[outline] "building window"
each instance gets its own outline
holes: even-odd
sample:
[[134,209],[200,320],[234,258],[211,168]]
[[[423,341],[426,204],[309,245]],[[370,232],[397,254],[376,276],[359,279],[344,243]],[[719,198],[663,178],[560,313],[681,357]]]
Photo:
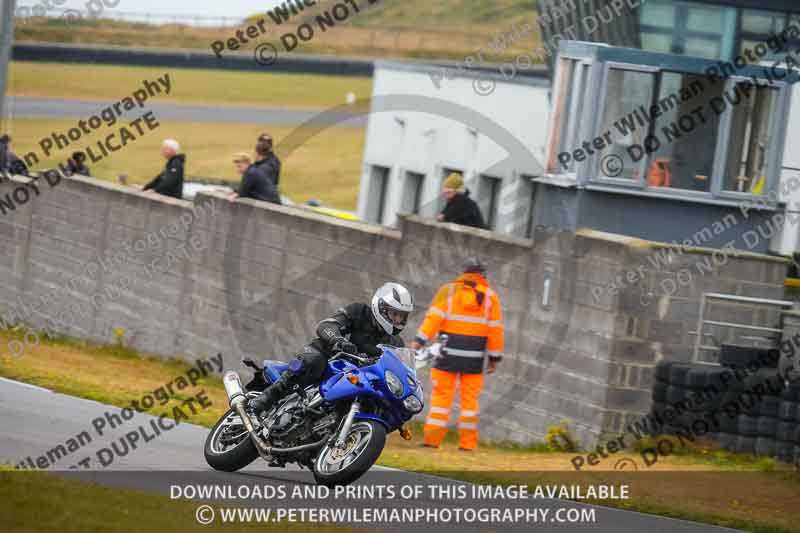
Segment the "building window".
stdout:
[[698,56],[713,59],[728,58],[733,54],[735,37],[737,28],[737,9],[731,7],[704,5],[700,3],[669,0],[649,0],[641,6],[640,24],[643,50]]
[[533,237],[534,229],[534,223],[535,219],[534,214],[537,189],[537,183],[533,181],[534,177],[522,175],[520,178],[522,186],[520,192],[521,197],[519,201],[526,207],[523,213],[525,217],[524,237],[529,239]]
[[558,66],[557,79],[554,89],[556,95],[551,120],[551,156],[548,162],[548,172],[552,174],[575,173],[575,159],[570,160],[565,166],[559,163],[556,158],[557,154],[564,152],[571,152],[578,147],[583,124],[582,120],[590,69],[590,65],[576,60],[568,59],[561,59]]
[[401,209],[402,213],[419,214],[420,212],[425,175],[420,173],[410,172],[406,172],[402,200]]
[[[599,134],[596,139],[601,139],[602,148],[595,152],[600,161],[599,176],[603,178],[637,180],[642,173],[643,160],[637,158],[631,147],[635,145],[642,145],[647,134],[647,119],[641,110],[649,108],[655,90],[656,74],[651,72],[610,68],[607,75],[606,94],[602,111],[602,120]],[[587,150],[586,157],[593,156]]]
[[759,45],[767,45],[767,54],[762,57],[760,61],[783,60],[787,51],[800,49],[800,41],[796,40],[788,42],[785,46],[780,46],[781,42],[772,38],[779,34],[789,25],[800,26],[800,18],[780,12],[748,9],[742,9],[741,14],[741,43],[740,48],[743,53],[747,50],[753,50]]
[[484,214],[488,229],[496,229],[499,207],[500,190],[502,183],[502,179],[496,177],[485,175],[480,175],[478,190],[478,197],[476,200],[482,213]]
[[731,125],[723,187],[725,191],[741,192],[755,194],[763,194],[769,170],[770,156],[775,146],[779,145],[773,137],[773,129],[777,113],[776,109],[779,99],[779,89],[772,87],[759,87],[754,90],[741,90],[737,88],[728,92],[732,94],[738,94],[742,101],[731,111]]
[[368,196],[366,218],[367,222],[382,224],[384,219],[385,211],[386,196],[389,180],[390,168],[381,166],[373,165],[370,170]]
[[[658,148],[646,158],[646,184],[651,187],[667,187],[686,190],[709,192],[711,188],[717,142],[719,131],[720,117],[711,111],[709,102],[722,96],[725,85],[723,81],[711,82],[704,76],[662,71],[660,75],[660,88],[656,103],[658,115],[652,122],[650,134],[659,140]],[[703,108],[702,120],[692,111]]]

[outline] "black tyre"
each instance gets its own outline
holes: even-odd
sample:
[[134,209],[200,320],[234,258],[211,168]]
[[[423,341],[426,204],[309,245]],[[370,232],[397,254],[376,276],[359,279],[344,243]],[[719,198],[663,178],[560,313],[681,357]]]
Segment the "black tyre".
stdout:
[[721,448],[728,451],[735,451],[736,447],[736,443],[738,439],[737,435],[730,433],[720,432],[718,438],[718,442]]
[[653,402],[651,409],[651,414],[658,420],[664,420],[664,412],[669,408],[668,404],[660,402]]
[[699,368],[699,365],[694,365],[686,363],[676,363],[671,366],[670,371],[670,385],[680,387],[686,387],[688,383],[688,374],[691,370]]
[[763,369],[747,376],[744,380],[744,385],[745,389],[751,391],[762,390],[764,395],[769,396],[777,396],[781,394],[783,389],[780,383],[781,379],[775,370],[767,369]]
[[740,435],[736,441],[736,447],[735,449],[736,453],[755,455],[755,447],[756,439],[755,437],[745,436]]
[[383,450],[386,438],[386,428],[381,424],[371,420],[361,420],[353,423],[345,443],[344,450],[335,449],[332,445],[327,445],[322,448],[314,462],[314,476],[318,484],[329,486],[342,485],[348,485],[363,475],[376,462]]
[[744,391],[739,394],[738,399],[740,408],[743,413],[752,416],[759,416],[760,410],[760,403],[763,398],[757,394],[749,391]]
[[792,383],[784,392],[783,399],[794,402],[800,402],[800,383]]
[[792,462],[794,454],[795,446],[794,444],[783,442],[777,442],[775,451],[776,457],[782,461],[787,462]]
[[781,402],[780,398],[772,396],[766,396],[761,399],[758,406],[758,411],[760,416],[764,417],[777,418],[779,409]]
[[755,367],[764,368],[777,368],[780,353],[774,349],[766,349],[749,346],[744,346],[728,344],[723,344],[721,348],[719,361],[720,365],[733,368],[751,368]]
[[701,389],[705,387],[709,378],[708,378],[707,374],[708,368],[693,368],[688,371],[686,375],[686,387],[693,389]]
[[253,462],[260,455],[236,412],[229,410],[217,423],[212,429],[205,442],[204,453],[207,463],[216,470],[228,472],[233,472],[241,469]]
[[689,405],[689,410],[699,412],[713,412],[718,410],[721,404],[722,395],[709,393],[709,391],[697,390],[692,390],[687,398]]
[[770,457],[775,456],[777,445],[777,443],[774,439],[766,437],[757,437],[755,444],[755,454],[759,456]]
[[655,382],[653,388],[652,398],[654,402],[663,403],[667,403],[667,393],[668,385],[660,382]]
[[730,369],[722,367],[713,367],[706,370],[706,387],[712,387],[720,394],[727,389],[727,383],[732,378]]
[[688,389],[673,385],[669,385],[666,390],[666,400],[668,404],[674,406],[679,403],[684,401],[688,392]]
[[757,429],[759,437],[766,437],[774,439],[777,433],[777,428],[778,422],[777,418],[771,417],[767,417],[763,416],[758,418],[758,424]]
[[791,401],[784,400],[779,404],[778,415],[779,419],[786,422],[790,422],[797,421],[797,413],[799,404]]
[[779,441],[789,443],[794,443],[794,434],[796,426],[793,422],[780,421],[776,426],[776,439]]
[[736,434],[738,431],[738,421],[737,417],[731,417],[725,414],[718,414],[719,427],[719,431],[722,433]]
[[756,417],[746,415],[742,415],[738,417],[737,433],[741,436],[752,437],[758,437],[758,427],[759,419]]
[[656,364],[655,371],[655,377],[657,381],[665,384],[669,384],[670,380],[670,369],[676,362],[668,361],[661,361]]

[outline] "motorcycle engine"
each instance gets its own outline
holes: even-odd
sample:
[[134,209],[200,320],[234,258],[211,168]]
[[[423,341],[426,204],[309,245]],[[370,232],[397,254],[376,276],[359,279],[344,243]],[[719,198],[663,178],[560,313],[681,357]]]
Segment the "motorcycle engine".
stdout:
[[266,425],[269,429],[269,437],[273,446],[280,447],[291,447],[316,440],[328,433],[338,420],[336,412],[328,412],[321,416],[318,410],[307,408],[302,399],[297,396],[291,398],[280,407],[267,421]]

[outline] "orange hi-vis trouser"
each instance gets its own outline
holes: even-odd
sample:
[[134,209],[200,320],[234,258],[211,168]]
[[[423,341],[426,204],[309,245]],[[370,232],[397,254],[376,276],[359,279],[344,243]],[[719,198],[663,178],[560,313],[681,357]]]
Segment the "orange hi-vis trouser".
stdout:
[[447,435],[448,427],[448,422],[456,388],[457,381],[460,381],[460,410],[458,420],[459,447],[470,450],[475,449],[478,443],[479,399],[484,377],[482,373],[462,373],[450,372],[432,368],[431,373],[432,386],[431,407],[424,426],[424,444],[439,447]]

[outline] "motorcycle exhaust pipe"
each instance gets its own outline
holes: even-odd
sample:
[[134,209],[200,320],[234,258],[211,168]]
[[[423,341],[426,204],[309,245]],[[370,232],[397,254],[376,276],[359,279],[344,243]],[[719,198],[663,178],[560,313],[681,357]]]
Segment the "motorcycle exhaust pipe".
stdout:
[[251,438],[260,456],[267,461],[271,460],[269,448],[257,434],[250,418],[245,409],[247,402],[246,394],[237,373],[233,371],[227,371],[223,377],[223,382],[229,401],[229,405],[240,417]]
[[223,377],[223,384],[229,400],[229,404],[231,408],[234,408],[234,403],[241,399],[246,401],[246,395],[238,374],[234,371],[227,371]]
[[232,409],[237,412],[242,420],[261,457],[270,462],[272,453],[279,454],[289,454],[304,451],[314,450],[322,447],[328,439],[327,437],[313,443],[289,448],[273,448],[266,445],[256,432],[249,417],[246,412],[245,408],[247,404],[247,397],[237,372],[229,371],[223,375],[223,383],[229,400],[229,404]]
[[330,439],[326,437],[316,442],[289,448],[267,448],[268,453],[282,454],[286,454],[297,453],[297,452],[314,450],[320,448]]

